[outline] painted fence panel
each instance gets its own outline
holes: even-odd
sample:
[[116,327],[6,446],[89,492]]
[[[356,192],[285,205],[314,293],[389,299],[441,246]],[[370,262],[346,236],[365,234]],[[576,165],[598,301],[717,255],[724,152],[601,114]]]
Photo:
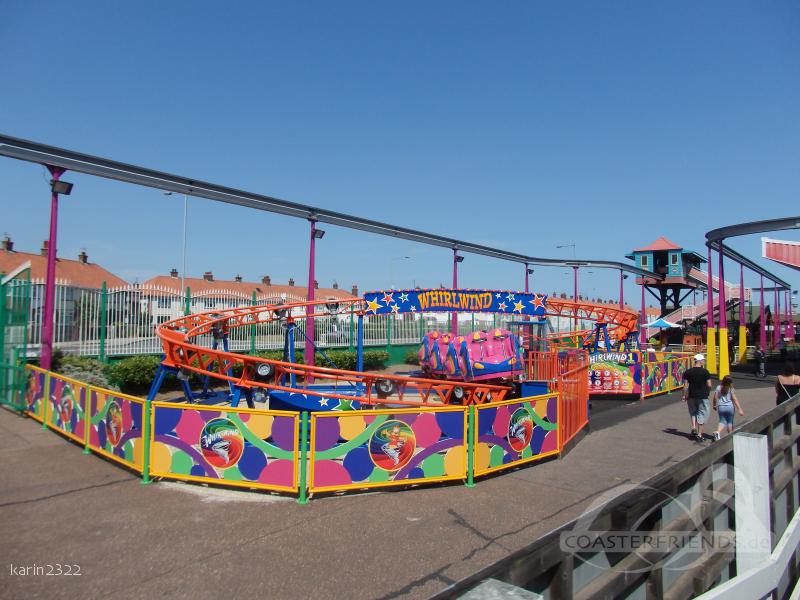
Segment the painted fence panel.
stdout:
[[314,414],[311,418],[311,442],[309,491],[313,492],[378,487],[416,483],[465,479],[467,474],[467,421],[468,409],[464,407],[444,407],[432,409],[392,409]]
[[48,379],[47,372],[37,367],[30,366],[26,366],[28,376],[25,394],[25,410],[30,417],[40,422],[44,422],[46,387],[48,383]]
[[683,374],[687,368],[691,359],[685,358],[671,359],[643,364],[643,396],[647,397],[670,392],[683,387]]
[[145,400],[110,391],[96,388],[90,388],[89,421],[89,430],[88,447],[95,452],[141,472],[143,471],[143,455],[144,451],[143,432],[143,419]]
[[683,387],[683,375],[688,368],[690,367],[691,359],[679,359],[671,362],[670,372],[671,384],[672,389],[678,389]]
[[298,414],[289,412],[178,405],[162,402],[152,402],[152,416],[151,475],[216,484],[294,492],[298,490],[297,466],[298,462]]
[[476,476],[512,467],[559,453],[559,433],[558,394],[548,394],[543,396],[519,399],[477,406],[474,472]]
[[80,443],[84,443],[86,434],[86,398],[87,386],[78,381],[51,373],[50,380],[46,420],[48,427],[56,430]]

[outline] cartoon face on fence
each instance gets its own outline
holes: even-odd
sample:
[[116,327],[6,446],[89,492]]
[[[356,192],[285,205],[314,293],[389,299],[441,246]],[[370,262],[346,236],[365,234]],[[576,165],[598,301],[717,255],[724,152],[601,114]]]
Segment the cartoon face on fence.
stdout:
[[410,425],[398,420],[388,420],[379,427],[370,438],[369,447],[370,457],[376,466],[390,472],[398,471],[408,463],[413,456],[416,446],[416,439]]

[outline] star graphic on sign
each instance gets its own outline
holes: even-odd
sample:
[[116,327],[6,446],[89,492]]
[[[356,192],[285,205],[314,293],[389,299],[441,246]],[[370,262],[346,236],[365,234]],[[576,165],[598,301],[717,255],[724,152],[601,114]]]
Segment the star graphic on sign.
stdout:
[[407,293],[403,293],[399,295],[400,301],[400,302],[404,303],[408,301],[408,295]]
[[397,314],[399,311],[399,307],[397,304],[393,304],[391,308],[392,312],[393,313]]
[[324,397],[321,397],[319,400],[319,405],[322,406],[328,406],[328,399]]
[[415,312],[417,311],[416,307],[412,305],[410,309],[411,312]]
[[534,298],[530,302],[530,304],[534,306],[535,310],[537,308],[544,308],[544,297],[537,294],[534,294]]
[[377,314],[377,310],[381,307],[380,306],[377,300],[377,296],[371,300],[368,300],[367,305],[367,311],[371,311]]
[[507,300],[510,301],[515,300],[515,295],[511,293],[508,293],[506,297]]
[[503,311],[504,311],[507,309],[507,305],[506,304],[501,302],[498,308]]
[[393,299],[393,294],[389,293],[385,293],[382,299],[382,302],[387,305],[395,301]]
[[354,410],[353,405],[352,407],[353,400],[339,399],[338,404],[333,410],[337,410],[346,411]]
[[521,313],[524,307],[522,302],[521,301],[517,301],[516,303],[515,301],[513,312],[519,312]]
[[495,297],[499,299],[501,296],[501,294],[500,293],[496,293],[495,296]]

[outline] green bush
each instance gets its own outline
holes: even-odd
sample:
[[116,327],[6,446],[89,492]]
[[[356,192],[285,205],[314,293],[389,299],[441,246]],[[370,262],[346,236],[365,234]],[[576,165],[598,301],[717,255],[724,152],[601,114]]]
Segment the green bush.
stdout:
[[143,390],[150,386],[155,376],[158,367],[161,361],[159,356],[135,356],[120,360],[107,366],[105,372],[110,383],[125,392],[134,392]]
[[418,350],[408,350],[404,357],[404,363],[411,365],[419,365],[420,363],[418,352]]
[[67,355],[62,357],[58,362],[58,368],[53,370],[63,375],[91,385],[116,390],[120,389],[109,381],[105,373],[106,365],[96,360],[88,358]]

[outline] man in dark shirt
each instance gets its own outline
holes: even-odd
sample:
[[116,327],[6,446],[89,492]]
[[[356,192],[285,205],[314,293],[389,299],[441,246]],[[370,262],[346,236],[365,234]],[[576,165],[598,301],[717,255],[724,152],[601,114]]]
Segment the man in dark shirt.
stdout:
[[711,375],[704,367],[705,356],[697,353],[694,358],[694,367],[686,370],[683,375],[683,381],[688,384],[683,387],[682,400],[687,403],[692,425],[691,438],[703,442],[703,426],[709,414],[708,397],[711,386]]

